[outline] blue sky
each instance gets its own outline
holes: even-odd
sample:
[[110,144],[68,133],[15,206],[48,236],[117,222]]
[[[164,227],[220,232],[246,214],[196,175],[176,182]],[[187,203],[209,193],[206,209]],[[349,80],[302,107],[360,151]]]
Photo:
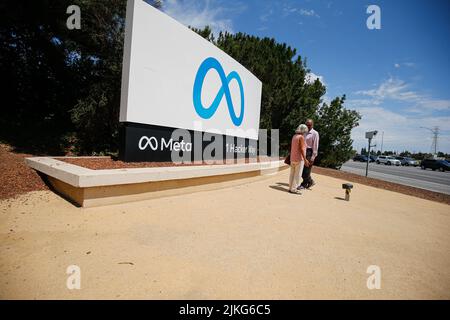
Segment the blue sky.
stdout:
[[[374,130],[384,131],[384,150],[404,150],[430,152],[432,141],[430,132],[420,126],[430,127],[439,126],[441,132],[438,143],[439,150],[450,154],[450,1],[442,0],[424,1],[412,0],[380,1],[342,0],[292,0],[270,1],[253,0],[247,1],[205,0],[165,0],[162,9],[183,24],[198,27],[210,25],[216,33],[221,30],[246,33],[262,37],[272,37],[297,49],[298,54],[306,58],[313,77],[318,77],[327,87],[326,101],[343,94],[347,96],[346,107],[357,110],[362,114],[360,126],[353,130],[354,147],[358,150],[365,146],[364,131]],[[365,24],[369,16],[366,12],[367,7],[373,4],[381,8],[381,30],[369,30]],[[377,149],[381,148],[381,134],[376,139]]]

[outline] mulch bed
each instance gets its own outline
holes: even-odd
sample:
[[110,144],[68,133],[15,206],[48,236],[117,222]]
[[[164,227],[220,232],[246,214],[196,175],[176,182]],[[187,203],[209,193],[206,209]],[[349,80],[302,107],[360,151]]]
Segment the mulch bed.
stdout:
[[386,190],[400,193],[420,198],[443,203],[450,204],[450,195],[445,194],[422,189],[418,188],[395,183],[367,177],[332,169],[319,167],[313,167],[313,173],[315,173],[332,177],[373,187]]
[[4,144],[0,144],[0,199],[5,199],[14,197],[31,191],[48,190],[48,188],[36,171],[28,167],[25,163],[24,158],[34,156],[27,154],[13,152],[10,146]]
[[[95,170],[108,169],[140,168],[151,167],[167,167],[180,166],[207,165],[207,163],[188,163],[176,164],[172,162],[124,162],[122,161],[104,157],[94,158],[83,158],[56,158],[59,160],[72,164]],[[269,161],[270,158],[266,157],[258,157],[257,162]],[[247,163],[250,161],[247,159],[240,159],[238,163]],[[225,164],[225,162],[221,162],[220,163],[216,163],[213,165]],[[280,158],[281,161],[284,158]]]

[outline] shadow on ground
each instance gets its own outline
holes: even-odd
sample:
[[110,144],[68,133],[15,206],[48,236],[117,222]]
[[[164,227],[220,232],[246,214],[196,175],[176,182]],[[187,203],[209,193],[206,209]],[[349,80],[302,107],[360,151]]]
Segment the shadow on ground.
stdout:
[[275,190],[286,192],[290,191],[289,190],[288,188],[284,188],[283,186],[287,187],[290,185],[286,183],[277,182],[276,185],[274,185],[268,186],[271,188]]

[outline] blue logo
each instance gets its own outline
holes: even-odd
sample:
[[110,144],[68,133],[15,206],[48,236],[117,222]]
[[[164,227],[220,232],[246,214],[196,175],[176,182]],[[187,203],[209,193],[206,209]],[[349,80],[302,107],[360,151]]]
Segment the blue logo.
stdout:
[[[208,119],[212,117],[216,111],[224,95],[225,95],[229,113],[232,121],[237,127],[242,123],[244,114],[244,92],[242,82],[240,77],[236,71],[232,71],[226,76],[222,67],[218,60],[212,57],[209,57],[203,61],[198,70],[195,79],[193,90],[193,101],[194,107],[198,115],[204,119]],[[201,95],[204,79],[207,73],[211,69],[215,69],[219,75],[222,85],[211,105],[205,108],[201,101]],[[241,108],[239,118],[235,113],[229,87],[229,84],[234,78],[237,82],[240,88]]]

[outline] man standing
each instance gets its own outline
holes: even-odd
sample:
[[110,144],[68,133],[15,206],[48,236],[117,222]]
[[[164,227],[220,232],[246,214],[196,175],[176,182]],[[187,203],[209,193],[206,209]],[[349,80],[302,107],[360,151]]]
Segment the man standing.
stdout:
[[308,128],[308,132],[306,133],[305,140],[307,149],[306,150],[306,157],[310,164],[309,166],[304,168],[302,174],[303,182],[299,188],[308,188],[312,187],[315,183],[311,176],[311,170],[315,159],[318,153],[319,141],[319,133],[312,128],[314,124],[312,119],[307,119],[306,124]]

